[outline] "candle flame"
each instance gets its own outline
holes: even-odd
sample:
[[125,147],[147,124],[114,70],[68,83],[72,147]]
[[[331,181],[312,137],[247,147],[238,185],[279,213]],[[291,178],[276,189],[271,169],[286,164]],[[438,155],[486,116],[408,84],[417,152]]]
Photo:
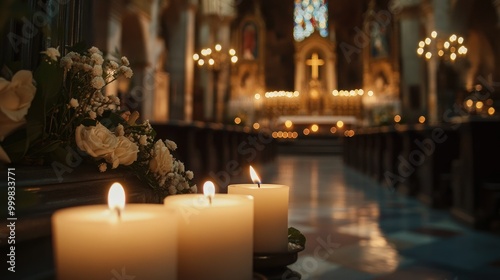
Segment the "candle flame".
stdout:
[[250,168],[250,175],[253,183],[259,184],[260,186],[261,181],[259,177],[251,165]]
[[125,205],[125,193],[123,188],[121,184],[119,183],[113,183],[113,184],[109,190],[108,195],[108,205],[111,210],[112,210],[116,209],[120,211],[124,209]]
[[211,202],[215,194],[215,187],[213,183],[214,182],[208,181],[204,183],[203,190],[204,195],[209,199],[211,205]]

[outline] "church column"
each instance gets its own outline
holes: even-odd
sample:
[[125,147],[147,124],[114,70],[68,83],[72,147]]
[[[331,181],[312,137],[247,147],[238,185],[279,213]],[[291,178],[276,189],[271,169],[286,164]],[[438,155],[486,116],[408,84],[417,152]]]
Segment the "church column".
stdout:
[[[446,35],[450,33],[450,0],[433,0],[432,2],[426,1],[423,6],[423,9],[427,16],[426,19],[426,35],[430,34],[433,31],[437,31],[438,36]],[[437,72],[439,60],[437,53],[435,41],[431,47],[433,56],[429,59],[427,64],[428,66],[428,112],[429,122],[432,123],[439,122],[442,117],[438,115],[439,109],[437,87]]]
[[167,65],[167,69],[170,74],[170,119],[177,120],[190,120],[192,117],[193,73],[193,63],[192,58],[194,46],[194,21],[197,1],[191,0],[186,3],[182,1],[182,7],[179,12],[178,20],[169,26],[170,39],[168,48],[169,52]]
[[[203,20],[199,34],[200,44],[199,46],[201,49],[209,47],[213,50],[216,44],[221,44],[223,52],[227,53],[230,48],[230,24],[235,15],[234,5],[234,0],[202,0],[202,10]],[[229,88],[229,72],[231,63],[227,57],[222,59],[221,63],[219,68],[208,71],[204,70],[201,71],[202,81],[205,86],[204,111],[205,119],[217,122],[223,122],[224,106],[228,105],[224,103],[225,95]]]
[[425,108],[426,101],[425,96],[425,85],[423,77],[423,63],[422,58],[418,57],[416,50],[421,39],[420,30],[420,12],[418,6],[419,3],[408,3],[404,1],[398,1],[402,11],[399,15],[400,32],[401,70],[401,87],[400,91],[402,99],[402,108],[403,118],[412,120],[416,120],[421,112],[422,108]]

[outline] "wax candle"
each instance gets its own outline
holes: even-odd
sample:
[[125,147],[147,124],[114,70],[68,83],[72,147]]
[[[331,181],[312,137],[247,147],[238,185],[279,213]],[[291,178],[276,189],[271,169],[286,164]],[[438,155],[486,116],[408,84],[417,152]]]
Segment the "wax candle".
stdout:
[[[102,205],[84,206],[64,209],[56,211],[52,218],[54,250],[57,280],[92,279],[176,279],[177,257],[176,247],[177,235],[176,217],[174,211],[167,211],[162,205],[146,204],[129,204],[125,205],[125,195],[122,187],[114,184],[109,193],[108,206]],[[121,197],[122,201],[113,201]]]
[[254,184],[234,184],[228,186],[228,194],[242,194],[254,196],[254,253],[266,253],[287,252],[288,248],[288,211],[289,187],[285,185],[273,184],[262,184],[258,176],[250,165],[250,173]]
[[186,194],[166,197],[163,202],[167,208],[175,209],[178,214],[178,280],[185,280],[200,279],[209,280],[234,279],[249,280],[253,279],[252,267],[253,263],[253,198],[249,196],[239,195],[220,194],[214,195],[215,188],[210,181],[204,184],[204,194]]

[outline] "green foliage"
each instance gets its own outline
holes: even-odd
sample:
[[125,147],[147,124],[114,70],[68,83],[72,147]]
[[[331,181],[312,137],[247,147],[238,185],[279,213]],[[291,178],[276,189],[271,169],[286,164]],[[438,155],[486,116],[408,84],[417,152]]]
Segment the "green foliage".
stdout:
[[289,227],[288,230],[288,239],[289,243],[295,244],[300,246],[303,248],[305,248],[306,241],[306,237],[297,229],[293,227]]

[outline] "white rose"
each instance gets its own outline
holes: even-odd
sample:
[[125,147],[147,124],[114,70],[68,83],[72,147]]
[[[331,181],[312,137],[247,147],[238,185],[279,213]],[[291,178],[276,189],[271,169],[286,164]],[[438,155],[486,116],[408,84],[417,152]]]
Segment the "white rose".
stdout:
[[96,126],[92,126],[86,127],[83,125],[81,125],[76,128],[75,137],[78,148],[84,151],[90,155],[95,158],[99,158],[104,157],[111,155],[114,151],[118,144],[118,140],[116,136],[110,131],[106,127],[99,123],[97,123]]
[[92,111],[89,112],[89,117],[93,120],[95,120],[97,116],[96,112]]
[[118,136],[118,143],[113,153],[105,158],[108,163],[112,164],[112,169],[117,168],[119,164],[126,165],[126,166],[131,164],[137,160],[138,146],[127,138],[123,136]]
[[2,141],[8,134],[24,124],[25,120],[24,118],[28,112],[36,92],[36,88],[33,84],[32,73],[26,70],[20,70],[13,76],[12,81],[8,81],[0,77],[0,141]]
[[173,164],[173,156],[171,155],[169,150],[161,140],[158,140],[154,145],[152,153],[153,158],[151,159],[149,167],[152,172],[161,175],[165,175],[172,170]]

